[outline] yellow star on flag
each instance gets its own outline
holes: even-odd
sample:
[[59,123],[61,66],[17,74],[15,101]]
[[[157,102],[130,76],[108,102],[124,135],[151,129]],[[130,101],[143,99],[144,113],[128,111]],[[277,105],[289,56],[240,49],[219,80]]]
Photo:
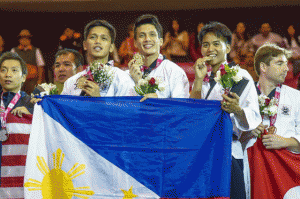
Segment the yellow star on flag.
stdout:
[[124,195],[123,199],[132,199],[137,197],[139,196],[132,193],[132,187],[133,189],[132,185],[131,187],[128,191],[121,189],[124,194]]

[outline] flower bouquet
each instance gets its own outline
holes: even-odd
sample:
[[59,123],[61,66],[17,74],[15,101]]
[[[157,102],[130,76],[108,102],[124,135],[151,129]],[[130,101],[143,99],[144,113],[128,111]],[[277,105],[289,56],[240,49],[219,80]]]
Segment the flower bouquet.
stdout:
[[270,117],[271,116],[275,116],[273,115],[277,114],[278,106],[278,99],[274,98],[274,97],[271,99],[264,95],[260,95],[258,98],[259,102],[260,112],[262,116],[265,115]]
[[37,85],[34,91],[31,95],[31,97],[42,97],[46,95],[58,95],[58,90],[55,84],[49,83],[50,84],[44,83],[43,84],[39,84],[38,87]]
[[230,68],[226,63],[225,65],[221,65],[220,70],[217,71],[216,76],[214,79],[216,82],[220,83],[225,90],[225,94],[226,92],[228,93],[233,86],[234,85],[238,83],[238,82],[242,80],[242,77],[238,75],[237,75],[240,69],[240,67],[238,66],[234,66]]
[[105,65],[102,63],[98,61],[94,61],[90,67],[90,69],[87,73],[87,74],[81,77],[77,80],[76,87],[82,89],[86,80],[89,80],[94,82],[98,84],[101,90],[104,90],[108,88],[112,82],[114,77],[114,73],[109,65]]
[[[273,97],[272,99],[271,99],[266,96],[261,94],[258,98],[259,103],[260,111],[261,116],[267,116],[272,117],[277,114],[278,108],[278,103],[279,103],[278,99]],[[276,127],[272,126],[271,125],[268,129],[264,129],[264,131],[263,135],[268,134],[272,134],[276,132]],[[261,138],[261,135],[257,136],[260,138]]]
[[134,87],[136,92],[140,95],[142,96],[149,93],[154,93],[158,90],[159,91],[164,91],[164,89],[163,87],[159,87],[159,81],[153,77],[149,77],[149,76],[144,79],[140,79],[138,82],[138,85]]

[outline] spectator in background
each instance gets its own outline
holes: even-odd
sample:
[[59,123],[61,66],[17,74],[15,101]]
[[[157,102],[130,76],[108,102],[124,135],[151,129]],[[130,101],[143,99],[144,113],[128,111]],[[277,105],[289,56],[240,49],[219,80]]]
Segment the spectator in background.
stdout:
[[284,39],[284,43],[287,49],[291,51],[292,51],[292,55],[291,60],[293,65],[293,69],[294,75],[298,73],[300,70],[300,36],[296,36],[295,34],[295,30],[293,25],[290,25],[287,30],[287,34],[288,33]]
[[133,28],[134,30],[134,24],[130,24],[128,27],[128,31],[129,37],[128,37],[122,42],[120,47],[119,50],[119,54],[122,59],[122,64],[126,65],[127,66],[129,62],[132,58],[135,52],[138,52],[138,49],[135,47],[134,42],[134,33]]
[[248,71],[248,72],[252,77],[255,83],[256,82],[258,81],[258,76],[255,70],[254,65],[254,54],[251,52],[247,52],[245,56],[245,58],[243,62],[241,62],[241,68],[242,68]]
[[80,33],[76,32],[73,30],[69,28],[66,28],[60,38],[59,45],[59,49],[62,49],[66,48],[70,49],[74,49],[80,52],[82,52],[81,35]]
[[12,48],[11,52],[16,52],[26,63],[28,72],[26,80],[22,88],[27,94],[31,94],[37,84],[41,84],[44,79],[44,69],[45,63],[41,52],[39,48],[35,47],[31,44],[31,38],[32,36],[29,31],[30,30],[24,29],[20,32],[19,37],[19,46],[17,47]]
[[240,21],[237,25],[235,30],[233,34],[232,35],[231,51],[229,55],[232,60],[237,64],[239,64],[244,61],[246,55],[249,50],[248,38],[246,34],[245,33],[246,27],[245,29],[245,24],[241,22]]
[[188,32],[184,31],[180,32],[180,27],[177,20],[173,20],[172,23],[172,27],[171,31],[166,33],[162,47],[162,54],[163,54],[174,62],[188,62],[189,60],[188,52],[189,40]]
[[0,34],[0,57],[4,51],[4,44],[5,44],[4,40]]
[[198,24],[197,29],[197,33],[193,32],[194,33],[191,33],[189,40],[189,50],[190,56],[193,62],[194,62],[198,59],[202,57],[203,57],[201,53],[201,46],[199,44],[199,40],[198,42],[197,36],[201,30],[204,25],[205,24],[201,22],[201,23]]
[[270,31],[272,31],[270,24],[269,26],[269,23],[265,23],[263,24],[262,24],[260,29],[260,33],[254,36],[250,41],[251,48],[250,50],[255,53],[257,49],[261,46],[266,43],[274,43],[278,45],[279,46],[283,46],[284,44],[283,39],[280,35]]

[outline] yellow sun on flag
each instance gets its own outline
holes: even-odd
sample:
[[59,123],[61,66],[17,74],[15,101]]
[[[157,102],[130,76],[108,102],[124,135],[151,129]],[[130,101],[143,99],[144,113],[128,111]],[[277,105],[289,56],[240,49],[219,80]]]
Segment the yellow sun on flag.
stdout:
[[44,176],[42,182],[30,178],[24,185],[24,187],[28,188],[28,191],[36,191],[41,190],[42,192],[43,199],[50,199],[54,198],[59,199],[70,199],[74,196],[84,199],[88,199],[90,196],[94,195],[94,191],[90,190],[90,187],[76,187],[75,189],[72,180],[77,177],[85,173],[84,169],[87,167],[83,164],[79,165],[77,162],[68,172],[62,171],[62,164],[64,160],[65,155],[60,148],[53,154],[53,166],[54,168],[50,170],[43,157],[37,156],[37,162],[38,160],[37,166],[38,168]]

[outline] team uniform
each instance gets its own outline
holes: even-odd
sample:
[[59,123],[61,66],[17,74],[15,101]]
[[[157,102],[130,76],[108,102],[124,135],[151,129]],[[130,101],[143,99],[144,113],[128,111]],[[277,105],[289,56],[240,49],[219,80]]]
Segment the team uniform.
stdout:
[[[118,68],[114,67],[111,61],[107,63],[109,64],[113,73],[113,78],[112,82],[109,87],[103,90],[100,90],[100,94],[102,97],[123,96],[130,96],[130,91],[132,91],[134,87],[134,83],[133,81],[127,73]],[[71,77],[64,83],[64,87],[62,92],[61,95],[73,95],[77,96],[82,95],[82,89],[80,89],[76,87],[77,82],[80,77],[88,74],[89,68],[88,66],[88,68],[81,72]]]
[[[300,92],[297,90],[285,85],[282,85],[280,91],[280,96],[276,121],[274,125],[276,128],[276,134],[283,137],[288,138],[295,138],[300,143],[300,100],[299,102],[300,96]],[[244,158],[245,166],[245,172],[246,186],[247,198],[250,199],[250,172],[248,162],[247,150],[245,150],[245,160]],[[255,143],[257,139],[253,136],[247,144],[246,149],[250,147]],[[264,115],[263,122],[264,125],[270,125],[270,121],[269,117],[265,116]],[[271,100],[275,95],[275,89],[268,96]]]
[[[163,58],[161,54],[160,54],[159,58],[152,63],[149,68],[144,71],[144,72],[149,74],[146,76],[153,77],[159,81],[159,87],[164,87],[163,91],[155,91],[159,98],[189,98],[189,82],[187,77],[185,71],[173,62],[167,59]],[[161,59],[161,63],[157,64],[158,60]],[[132,95],[138,95],[134,92],[132,92]]]
[[[240,69],[238,75],[244,78],[238,84],[231,89],[231,91],[236,93],[240,96],[239,103],[240,107],[244,110],[248,125],[244,124],[235,117],[234,113],[229,113],[233,124],[233,130],[232,153],[233,158],[232,165],[232,172],[231,179],[232,177],[231,188],[231,198],[243,198],[244,195],[239,195],[239,193],[242,193],[244,189],[243,174],[243,151],[242,146],[239,140],[241,136],[242,131],[249,131],[256,128],[261,122],[261,118],[259,110],[258,98],[254,82],[250,74],[244,69]],[[217,83],[213,84],[214,80],[211,76],[209,82],[203,82],[202,87],[201,95],[202,99],[213,100],[223,100],[222,94],[224,94],[224,90],[221,84]],[[211,85],[215,85],[211,88]],[[233,195],[238,194],[235,196]]]

